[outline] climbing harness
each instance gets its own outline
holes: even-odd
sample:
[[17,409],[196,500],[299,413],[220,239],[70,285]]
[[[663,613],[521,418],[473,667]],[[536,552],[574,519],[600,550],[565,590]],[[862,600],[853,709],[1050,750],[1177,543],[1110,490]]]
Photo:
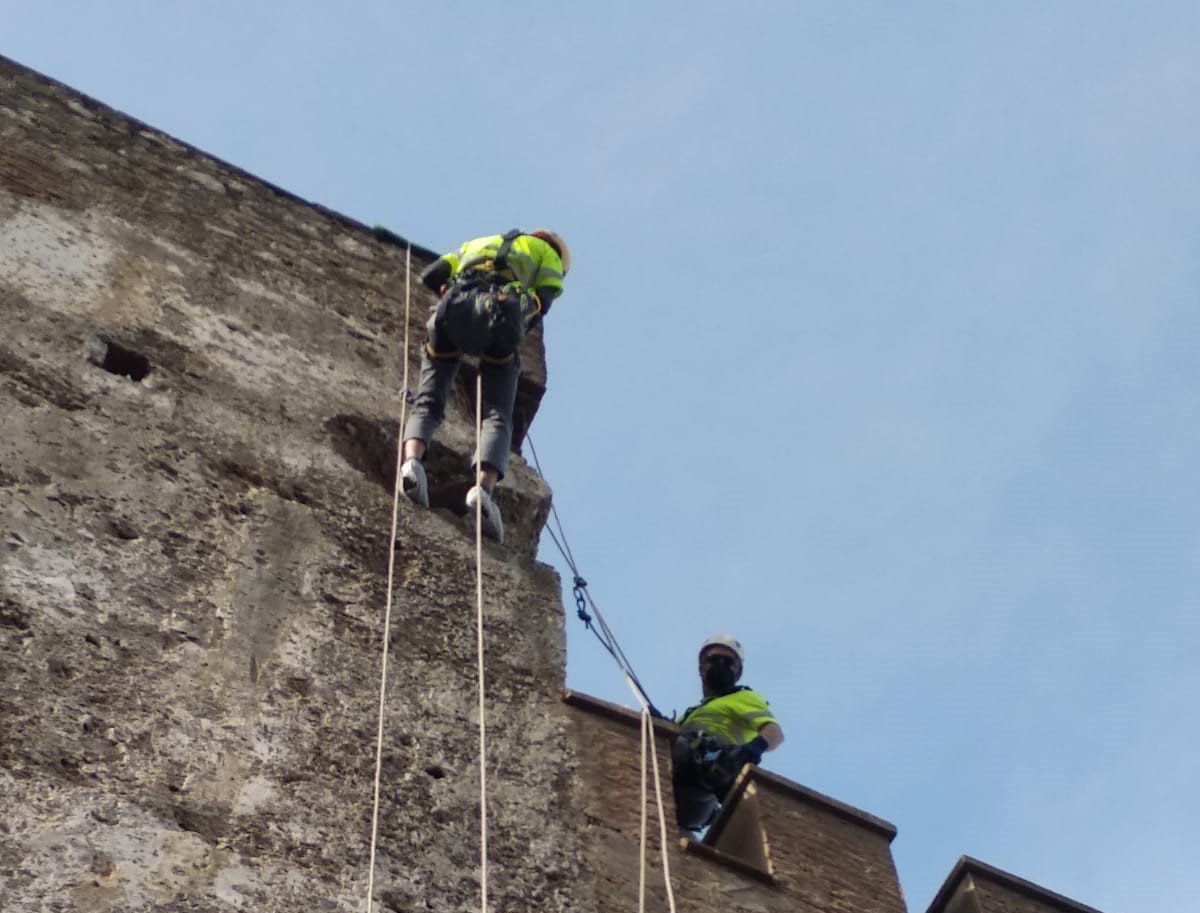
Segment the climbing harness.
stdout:
[[[577,616],[596,637],[605,650],[612,656],[623,674],[637,691],[639,701],[645,705],[652,716],[661,719],[669,719],[653,703],[649,697],[587,588],[587,581],[581,576],[565,535],[554,501],[550,499],[551,516],[558,532],[547,525],[546,530],[572,573],[573,593],[577,610]],[[538,474],[545,478],[532,437],[527,433],[525,439],[528,443]]]
[[439,300],[435,317],[439,326],[460,352],[475,356],[484,356],[487,361],[501,363],[509,361],[522,342],[528,322],[541,312],[540,300],[537,295],[522,288],[508,262],[514,240],[525,234],[518,229],[513,229],[502,236],[501,244],[492,258],[475,261],[458,272],[447,291]]
[[737,758],[737,746],[726,745],[702,730],[684,733],[688,751],[688,761],[695,774],[697,783],[702,787],[722,797],[728,790],[742,767]]
[[523,234],[519,229],[513,229],[502,235],[502,242],[493,261],[493,268],[496,273],[501,273],[508,269],[508,264],[507,259],[512,247],[513,242]]
[[373,787],[373,798],[366,905],[366,913],[371,913],[373,902],[373,891],[377,846],[386,698],[390,625],[395,564],[395,548],[398,528],[399,496],[402,486],[401,469],[403,462],[403,434],[408,396],[409,336],[411,300],[411,243],[407,247],[405,266],[405,307],[403,351],[404,360],[399,431],[397,443],[397,457],[394,477],[392,514],[388,556],[387,585],[382,641],[377,733]]
[[452,340],[458,352],[480,357],[489,352],[488,360],[501,362],[509,360],[520,344],[524,334],[524,295],[515,286],[500,286],[492,274],[474,270],[462,276],[440,300],[435,315],[436,322],[448,339]]

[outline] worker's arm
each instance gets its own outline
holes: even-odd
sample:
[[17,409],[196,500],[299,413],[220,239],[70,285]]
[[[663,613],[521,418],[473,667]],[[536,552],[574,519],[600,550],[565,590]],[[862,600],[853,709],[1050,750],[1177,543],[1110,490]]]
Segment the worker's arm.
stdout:
[[539,317],[543,318],[549,311],[552,304],[563,292],[563,281],[562,264],[553,248],[540,239],[533,239],[544,247],[546,254],[539,259],[536,270],[528,278],[526,288],[531,290],[537,297],[541,305],[541,309]]
[[777,723],[771,722],[763,725],[759,730],[759,735],[766,743],[765,751],[770,751],[779,747],[784,740],[784,734],[780,726]]
[[429,289],[437,292],[448,283],[452,275],[453,265],[443,256],[424,269],[420,275],[421,282]]
[[767,722],[760,727],[756,736],[749,741],[735,749],[736,753],[735,758],[737,764],[759,764],[763,754],[776,748],[782,743],[784,738],[782,730],[776,722]]
[[525,329],[530,330],[539,325],[548,312],[552,303],[561,293],[561,288],[544,286],[535,290],[534,293],[538,299],[540,306],[539,312],[532,319],[531,317]]

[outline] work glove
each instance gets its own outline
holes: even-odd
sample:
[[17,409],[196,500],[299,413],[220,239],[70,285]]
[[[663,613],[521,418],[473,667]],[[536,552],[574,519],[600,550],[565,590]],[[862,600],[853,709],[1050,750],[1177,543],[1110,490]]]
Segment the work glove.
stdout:
[[752,740],[737,747],[735,758],[738,770],[745,764],[760,764],[762,756],[769,746],[766,739],[759,735]]

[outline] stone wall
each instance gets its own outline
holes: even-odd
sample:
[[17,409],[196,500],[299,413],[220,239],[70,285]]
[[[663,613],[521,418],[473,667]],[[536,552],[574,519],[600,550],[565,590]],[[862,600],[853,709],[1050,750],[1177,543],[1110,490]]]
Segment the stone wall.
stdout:
[[[358,224],[309,204],[7,61],[0,60],[0,621],[0,905],[5,911],[350,910],[364,903],[403,338],[404,249]],[[477,909],[479,837],[474,619],[474,539],[463,519],[448,510],[420,511],[401,499],[377,890],[385,909]],[[506,546],[484,548],[492,811],[491,886],[497,909],[589,909],[573,889],[582,857],[563,782],[569,763],[560,695],[565,651],[558,579],[532,558],[549,490],[516,458],[501,500],[510,522]],[[460,395],[431,462],[431,482],[450,505],[464,491],[473,424],[469,395]],[[525,394],[545,377],[538,351],[529,351]],[[432,299],[415,289],[412,326],[419,331]],[[414,331],[408,354],[414,368],[422,333]],[[414,272],[431,258],[417,248]]]
[[[6,913],[254,910],[258,913],[364,910],[402,366],[414,367],[432,297],[414,284],[405,350],[406,243],[299,199],[0,57],[0,638],[0,908]],[[488,752],[488,861],[491,910],[585,913],[636,909],[642,812],[639,719],[628,711],[577,695],[563,702],[565,636],[559,579],[534,556],[550,500],[546,485],[516,456],[501,492],[507,543],[484,547]],[[461,513],[473,436],[472,371],[466,368],[428,462],[434,511],[398,502],[375,908],[397,912],[479,910],[480,853],[474,539]],[[750,769],[703,843],[666,831],[677,909],[694,913],[905,913],[890,849],[892,825],[764,771]],[[994,874],[984,887],[977,866],[951,876],[932,913],[1036,913],[1059,908]],[[516,445],[546,389],[541,338],[531,336],[524,349]],[[651,804],[648,910],[668,909]],[[670,823],[669,723],[658,723],[659,781]],[[434,256],[414,246],[414,274]]]

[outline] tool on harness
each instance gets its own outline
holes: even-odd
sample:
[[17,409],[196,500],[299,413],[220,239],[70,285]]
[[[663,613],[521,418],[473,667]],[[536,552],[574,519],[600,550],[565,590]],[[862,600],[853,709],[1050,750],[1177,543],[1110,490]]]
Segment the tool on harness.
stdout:
[[469,355],[481,355],[486,352],[491,357],[503,357],[515,352],[523,337],[520,296],[516,291],[498,284],[493,277],[480,273],[455,282],[439,302],[435,320],[457,349]]
[[727,792],[744,764],[740,759],[740,746],[725,745],[712,736],[702,730],[684,733],[681,737],[685,740],[688,751],[688,761],[696,781],[700,786],[720,796]]

